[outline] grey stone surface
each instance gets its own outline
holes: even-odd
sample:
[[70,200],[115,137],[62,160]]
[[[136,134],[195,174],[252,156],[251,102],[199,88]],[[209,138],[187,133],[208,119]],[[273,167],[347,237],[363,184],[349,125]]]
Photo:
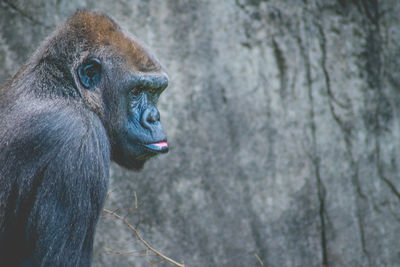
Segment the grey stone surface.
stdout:
[[[115,165],[112,170],[111,193],[106,206],[127,217],[152,246],[186,266],[261,266],[258,256],[265,266],[400,266],[400,135],[400,46],[400,2],[393,0],[338,1],[250,0],[148,0],[82,1],[0,0],[0,81],[13,74],[47,35],[78,7],[87,7],[106,12],[151,47],[170,74],[171,84],[160,99],[162,120],[169,137],[170,153],[151,160],[140,173],[129,172]],[[143,246],[123,223],[104,215],[97,230],[94,266],[148,266],[159,259],[144,255]],[[135,210],[135,191],[139,208]],[[173,266],[164,262],[155,266]]]

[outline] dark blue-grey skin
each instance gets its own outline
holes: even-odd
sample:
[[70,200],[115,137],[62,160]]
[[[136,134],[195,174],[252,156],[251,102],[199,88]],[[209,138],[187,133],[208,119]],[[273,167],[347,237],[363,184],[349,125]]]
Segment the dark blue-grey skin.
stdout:
[[102,14],[79,10],[46,41],[17,73],[0,87],[0,266],[91,266],[94,231],[107,193],[110,162],[112,160],[129,169],[138,170],[142,168],[145,161],[156,154],[167,152],[168,148],[156,105],[159,96],[167,86],[168,78],[158,61],[133,37],[120,28],[112,19]]

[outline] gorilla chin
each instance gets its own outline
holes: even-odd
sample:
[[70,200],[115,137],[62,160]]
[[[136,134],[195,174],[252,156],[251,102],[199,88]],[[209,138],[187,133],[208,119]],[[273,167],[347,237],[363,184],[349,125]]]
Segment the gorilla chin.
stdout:
[[112,153],[112,160],[121,166],[129,170],[135,171],[139,171],[143,169],[145,162],[154,157],[160,154],[165,154],[169,152],[169,148],[166,141],[156,142],[158,143],[144,144],[139,144],[141,145],[136,144],[129,146],[125,145],[123,149]]

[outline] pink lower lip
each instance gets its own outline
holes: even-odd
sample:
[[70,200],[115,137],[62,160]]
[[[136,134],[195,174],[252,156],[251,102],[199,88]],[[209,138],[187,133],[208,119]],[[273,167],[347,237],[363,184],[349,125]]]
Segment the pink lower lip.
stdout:
[[158,147],[168,147],[168,146],[167,142],[163,141],[161,142],[160,142],[152,144],[153,145],[157,146]]
[[168,145],[166,141],[160,141],[162,142],[158,142],[150,144],[144,145],[147,148],[154,152],[159,153],[167,153],[169,149]]

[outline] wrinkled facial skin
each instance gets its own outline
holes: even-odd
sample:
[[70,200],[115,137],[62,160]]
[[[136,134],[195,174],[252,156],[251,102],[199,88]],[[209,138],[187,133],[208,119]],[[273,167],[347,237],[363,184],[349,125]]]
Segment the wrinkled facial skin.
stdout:
[[120,105],[119,112],[120,123],[117,126],[117,131],[113,134],[115,141],[113,145],[112,156],[113,160],[119,164],[129,169],[134,169],[138,170],[142,168],[145,161],[156,154],[168,152],[167,139],[162,127],[160,120],[160,114],[156,106],[160,95],[168,84],[168,79],[166,75],[161,72],[156,74],[132,74],[121,89],[119,101]]

